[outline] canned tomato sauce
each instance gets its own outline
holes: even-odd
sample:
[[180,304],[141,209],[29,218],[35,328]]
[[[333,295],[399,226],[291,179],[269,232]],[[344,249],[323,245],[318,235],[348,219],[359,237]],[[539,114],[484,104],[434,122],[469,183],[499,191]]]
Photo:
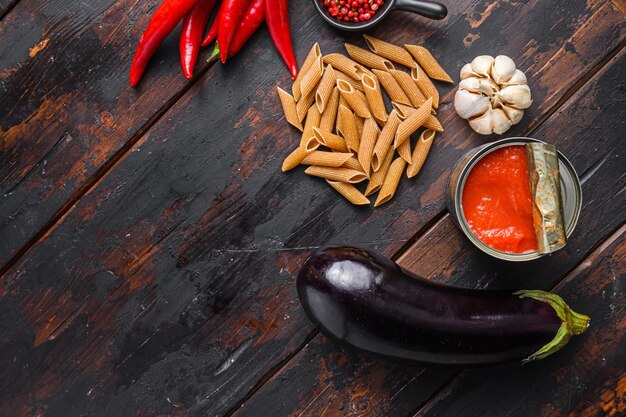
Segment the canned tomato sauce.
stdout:
[[[533,208],[525,146],[528,142],[545,143],[531,138],[508,138],[481,146],[470,151],[463,156],[450,176],[447,198],[448,208],[455,222],[468,238],[483,251],[497,258],[512,261],[522,261],[536,259],[544,255],[537,251],[536,229],[533,224]],[[571,164],[562,154],[558,153],[560,192],[563,210],[564,233],[569,237],[576,224],[582,203],[580,181]]]

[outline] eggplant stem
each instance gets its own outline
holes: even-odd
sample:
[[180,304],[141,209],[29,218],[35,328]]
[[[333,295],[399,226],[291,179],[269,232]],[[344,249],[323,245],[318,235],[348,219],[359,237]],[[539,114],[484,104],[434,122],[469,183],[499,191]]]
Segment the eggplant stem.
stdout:
[[581,334],[585,332],[589,326],[590,318],[587,316],[573,311],[564,301],[561,297],[555,294],[539,290],[521,290],[512,294],[517,295],[521,298],[531,298],[549,304],[555,311],[562,322],[554,338],[548,343],[527,358],[522,361],[525,363],[544,358],[559,350],[566,345],[572,336]]

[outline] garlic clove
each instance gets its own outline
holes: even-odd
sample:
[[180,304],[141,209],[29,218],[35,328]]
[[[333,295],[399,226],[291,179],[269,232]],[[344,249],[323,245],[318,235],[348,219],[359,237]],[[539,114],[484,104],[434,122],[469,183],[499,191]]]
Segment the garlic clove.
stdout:
[[489,135],[493,133],[493,130],[491,126],[491,115],[492,109],[482,115],[475,118],[469,119],[469,124],[472,129],[478,133],[484,135]]
[[502,109],[508,118],[511,122],[513,126],[514,125],[520,122],[523,116],[524,112],[523,110],[518,109],[504,105],[503,104]]
[[455,93],[454,105],[456,112],[461,118],[466,119],[484,114],[486,112],[490,109],[490,101],[488,97],[465,90],[460,89]]
[[460,73],[461,80],[462,80],[469,77],[475,77],[479,76],[479,74],[475,73],[472,68],[471,64],[468,63],[463,66]]
[[517,69],[516,69],[513,75],[510,79],[506,81],[501,83],[503,85],[526,85],[527,83],[527,79],[525,75],[521,70]]
[[469,120],[469,123],[473,130],[482,135],[489,135],[494,133],[499,134],[505,133],[512,125],[511,121],[507,117],[502,109],[490,109],[482,115]]
[[490,71],[494,58],[488,55],[483,55],[475,58],[471,63],[471,67],[474,72],[479,75],[485,77],[490,77]]
[[475,93],[483,93],[487,95],[491,95],[498,91],[499,87],[494,82],[486,78],[470,77],[462,80],[459,84],[459,89],[463,89]]
[[526,85],[511,85],[513,86],[508,86],[495,93],[496,96],[502,104],[505,104],[518,109],[525,109],[529,107],[532,103],[530,88]]
[[511,58],[507,56],[503,55],[498,55],[494,60],[492,64],[491,71],[491,75],[493,79],[496,83],[501,84],[509,80],[514,74],[516,70],[515,64]]
[[509,130],[512,125],[512,123],[506,115],[502,109],[494,109],[491,113],[491,125],[494,133],[498,134],[502,134]]

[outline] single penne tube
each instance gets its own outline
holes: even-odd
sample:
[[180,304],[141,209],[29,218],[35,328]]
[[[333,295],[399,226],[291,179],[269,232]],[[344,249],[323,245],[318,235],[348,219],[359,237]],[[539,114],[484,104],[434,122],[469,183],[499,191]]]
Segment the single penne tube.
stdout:
[[312,129],[319,127],[321,116],[319,111],[316,106],[312,105],[308,110],[302,135],[301,137],[300,146],[302,146],[306,143],[313,137],[314,137]]
[[395,110],[392,110],[387,121],[383,127],[375,146],[372,157],[372,168],[375,172],[379,170],[394,140],[398,126],[400,125],[400,121]]
[[[398,103],[392,102],[393,108],[397,111],[398,115],[401,120],[405,120],[409,115],[417,111],[417,109],[410,106],[403,105]],[[432,114],[433,110],[431,108],[431,114],[425,122],[424,121],[423,127],[434,130],[438,132],[443,132],[443,128],[441,124],[437,118]]]
[[420,135],[419,139],[416,144],[415,148],[412,155],[410,164],[407,170],[407,177],[411,178],[417,175],[420,171],[423,166],[431,147],[433,140],[435,136],[435,130],[427,129]]
[[432,82],[418,64],[415,64],[411,71],[411,77],[418,87],[426,97],[432,97],[432,104],[434,108],[437,108],[439,104],[439,99],[440,99],[438,91]]
[[300,86],[302,96],[306,96],[312,93],[314,93],[318,86],[318,85],[322,78],[324,69],[323,66],[322,57],[320,56],[315,59],[315,60],[307,72],[303,77]]
[[287,156],[282,165],[282,171],[286,172],[300,165],[307,156],[314,152],[318,145],[316,142],[314,148],[309,148],[305,146],[299,146]]
[[383,123],[387,120],[388,115],[387,115],[380,85],[376,76],[371,76],[364,74],[361,79],[366,99],[373,117]]
[[355,205],[365,205],[370,204],[370,201],[355,187],[351,184],[335,181],[329,180],[327,179],[328,184],[334,189],[338,192],[351,203]]
[[410,54],[403,48],[381,40],[368,35],[364,35],[365,41],[369,49],[375,54],[387,59],[405,66],[409,68],[413,66],[413,60]]
[[352,169],[339,167],[339,168],[316,166],[309,166],[305,171],[306,174],[313,176],[324,178],[330,180],[353,184],[361,182],[367,179],[367,176],[363,172]]
[[296,107],[296,102],[292,96],[288,93],[279,87],[277,87],[277,91],[279,96],[285,117],[288,123],[295,127],[301,131],[304,130],[300,120],[298,119]]
[[379,191],[387,174],[387,172],[392,162],[394,157],[395,151],[390,147],[389,151],[386,154],[385,158],[378,171],[371,173],[369,181],[364,194],[368,196]]
[[342,163],[342,167],[352,169],[363,172],[365,172],[364,168],[363,168],[358,160],[355,156],[350,157],[343,165]]
[[318,43],[315,43],[311,49],[300,69],[299,73],[294,81],[292,86],[292,90],[293,96],[296,102],[300,100],[301,96],[300,84],[304,75],[307,73],[311,66],[318,56],[321,56],[321,51]]
[[359,91],[354,89],[351,84],[343,80],[337,80],[337,87],[341,95],[351,108],[358,116],[366,118],[371,116],[371,114],[364,94]]
[[337,53],[331,53],[323,57],[323,62],[328,65],[332,65],[334,69],[335,69],[347,75],[356,81],[360,81],[360,72],[362,67],[356,62],[349,58],[344,55]]
[[357,89],[355,90],[363,91],[363,87],[359,79],[359,81],[358,81],[352,78],[344,73],[339,71],[335,69],[335,75],[337,80],[342,80],[347,82],[351,84],[353,88]]
[[374,148],[380,132],[380,130],[377,124],[372,118],[365,119],[363,130],[360,141],[359,149],[357,155],[358,155],[358,159],[365,173],[369,175],[371,168],[371,161]]
[[360,117],[355,115],[356,124],[358,136],[359,140],[362,135],[363,128],[364,124],[365,118]]
[[360,138],[358,134],[357,123],[354,114],[346,107],[340,104],[338,112],[339,116],[338,117],[337,133],[343,137],[348,148],[348,149],[358,152]]
[[316,150],[306,155],[306,156],[301,163],[305,165],[311,165],[333,167],[340,167],[354,155],[353,153],[331,152]]
[[432,106],[432,98],[429,98],[425,103],[420,106],[417,110],[409,115],[405,120],[401,122],[397,129],[394,141],[394,149],[398,149],[398,147],[423,125],[430,115],[430,110]]
[[395,70],[390,71],[390,72],[398,83],[406,95],[409,99],[413,107],[418,107],[426,101],[426,97],[424,95],[413,80],[411,76],[407,73],[403,71]]
[[313,128],[313,134],[316,141],[321,145],[331,149],[338,152],[348,152],[348,148],[346,145],[345,139],[340,136],[334,134],[329,131],[317,128]]
[[328,65],[325,69],[321,80],[319,83],[315,93],[315,101],[320,113],[323,113],[326,105],[335,86],[336,82],[334,71],[331,65]]
[[335,128],[336,115],[338,111],[339,97],[339,93],[336,87],[334,87],[326,104],[323,112],[321,116],[319,127],[326,130],[331,131]]
[[444,82],[453,83],[451,78],[427,49],[421,46],[406,44],[404,46],[417,62],[424,70],[431,79],[439,80]]
[[400,103],[408,105],[412,104],[410,100],[402,88],[398,83],[394,77],[390,73],[385,71],[373,70],[373,72],[391,100]]
[[392,162],[388,170],[375,202],[374,207],[377,207],[389,201],[394,196],[406,165],[406,161],[399,157]]
[[410,140],[405,140],[398,146],[397,151],[401,158],[405,160],[407,163],[411,163],[412,158],[411,151],[411,147]]
[[392,63],[388,60],[374,53],[350,43],[346,43],[345,46],[349,56],[355,61],[360,64],[366,67],[379,70],[388,71],[395,68]]
[[315,94],[312,93],[308,95],[301,97],[299,101],[297,101],[296,106],[296,110],[298,118],[301,122],[304,120],[310,107],[313,105],[315,98]]

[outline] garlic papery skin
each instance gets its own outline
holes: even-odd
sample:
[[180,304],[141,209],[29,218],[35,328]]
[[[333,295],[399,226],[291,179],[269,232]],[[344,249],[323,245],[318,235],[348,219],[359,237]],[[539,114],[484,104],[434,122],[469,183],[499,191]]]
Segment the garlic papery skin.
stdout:
[[499,134],[505,133],[511,126],[520,122],[523,117],[524,110],[532,104],[532,98],[525,74],[516,67],[512,59],[501,54],[495,58],[488,55],[482,55],[473,59],[470,64],[465,64],[461,70],[461,80],[454,98],[454,107],[459,116],[468,120],[470,125],[476,132],[484,135]]
[[512,59],[507,56],[499,55],[493,60],[491,71],[491,75],[494,81],[499,84],[502,84],[510,79],[514,74],[516,70],[516,66]]
[[485,77],[490,77],[490,72],[494,59],[492,56],[487,55],[483,55],[475,58],[471,63],[471,67],[474,72],[479,75]]
[[466,90],[459,89],[455,94],[454,105],[457,114],[464,119],[469,119],[469,118],[481,115],[490,110],[491,106],[489,98],[481,94],[472,93]]
[[512,125],[512,123],[502,109],[491,109],[482,115],[471,119],[469,119],[469,123],[473,130],[482,135],[489,135],[494,133],[501,134],[507,131]]
[[531,95],[529,87],[526,85],[515,85],[511,86],[507,86],[494,94],[502,104],[506,104],[512,107],[519,109],[525,109],[529,107],[532,103]]

